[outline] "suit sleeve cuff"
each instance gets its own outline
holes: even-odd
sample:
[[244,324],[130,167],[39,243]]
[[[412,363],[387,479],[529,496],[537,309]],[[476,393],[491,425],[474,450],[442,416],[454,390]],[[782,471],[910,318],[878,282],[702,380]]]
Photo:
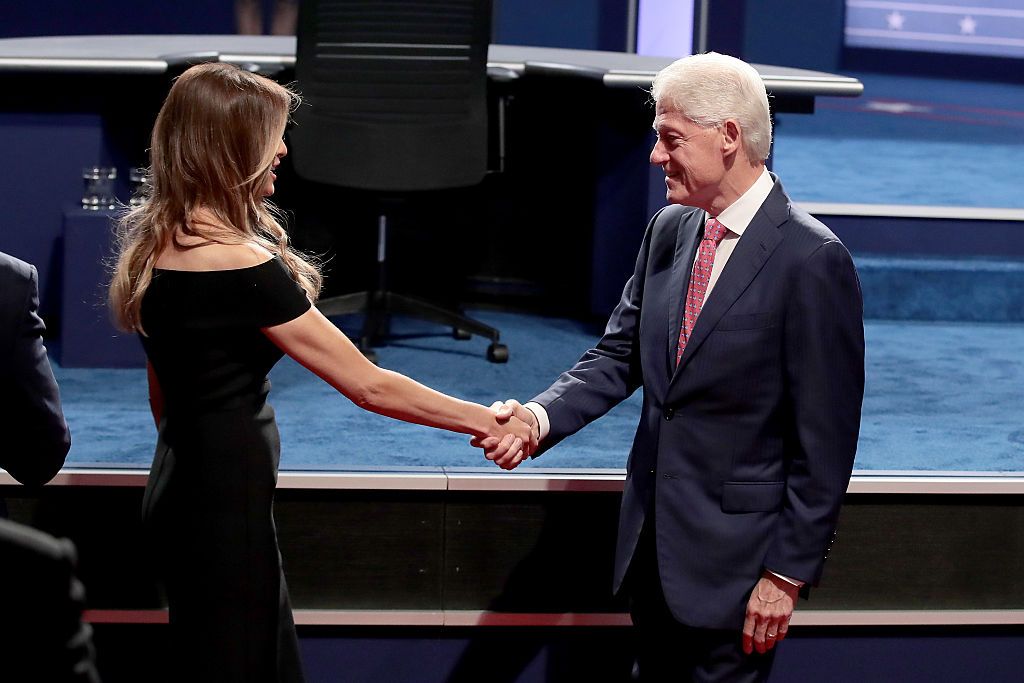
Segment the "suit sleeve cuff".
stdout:
[[539,431],[539,441],[542,441],[548,434],[550,430],[550,421],[545,408],[538,403],[532,401],[523,405],[535,415],[537,419]]
[[805,582],[797,579],[792,578],[782,574],[780,574],[771,570],[766,570],[767,572],[780,579],[786,582],[799,588],[802,588],[805,584]]

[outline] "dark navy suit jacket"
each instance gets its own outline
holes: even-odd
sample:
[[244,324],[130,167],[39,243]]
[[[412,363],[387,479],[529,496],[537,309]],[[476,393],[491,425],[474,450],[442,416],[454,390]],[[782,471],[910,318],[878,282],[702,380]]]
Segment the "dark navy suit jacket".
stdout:
[[776,178],[774,187],[741,238],[702,309],[678,367],[674,362],[685,294],[706,212],[677,205],[664,208],[649,223],[634,271],[600,341],[546,391],[533,399],[547,409],[551,427],[540,453],[602,415],[642,385],[644,393],[642,411],[628,463],[619,524],[614,589],[620,589],[646,518],[653,513],[657,560],[666,601],[676,619],[693,627],[740,629],[749,595],[764,569],[816,584],[834,534],[840,506],[851,474],[858,436],[864,383],[863,311],[859,281],[849,252],[825,226],[793,205]]
[[39,301],[36,269],[27,263],[0,252],[0,435],[0,466],[23,484],[41,485],[47,482],[61,469],[70,446],[70,435],[62,412],[58,388],[48,361],[42,337],[45,327],[37,312]]

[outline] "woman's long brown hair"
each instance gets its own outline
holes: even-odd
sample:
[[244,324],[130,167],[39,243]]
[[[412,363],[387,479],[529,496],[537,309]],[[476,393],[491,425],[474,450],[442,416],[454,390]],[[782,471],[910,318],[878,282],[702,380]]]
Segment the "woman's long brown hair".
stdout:
[[[317,298],[323,280],[317,266],[292,249],[276,208],[261,194],[290,114],[299,102],[298,95],[270,80],[225,63],[211,63],[191,67],[176,80],[157,117],[151,139],[148,193],[141,205],[127,212],[118,222],[118,254],[109,290],[109,301],[115,322],[124,330],[142,332],[140,309],[157,258],[176,238],[177,232],[219,243],[256,243],[278,256],[313,302]],[[196,209],[203,209],[217,225],[196,221]]]

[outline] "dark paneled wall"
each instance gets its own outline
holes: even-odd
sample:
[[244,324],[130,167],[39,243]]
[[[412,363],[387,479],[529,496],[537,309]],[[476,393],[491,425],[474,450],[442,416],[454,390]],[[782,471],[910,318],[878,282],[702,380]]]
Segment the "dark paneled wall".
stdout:
[[560,0],[556,3],[546,0],[494,0],[494,42],[505,44],[615,51],[625,51],[628,42],[627,31],[629,0]]
[[[182,0],[172,3],[156,0],[106,0],[102,2],[83,2],[79,0],[40,0],[36,2],[10,2],[4,4],[3,19],[0,23],[0,37],[57,35],[162,34],[228,34],[235,33],[234,0]],[[499,43],[602,50],[624,50],[627,43],[626,35],[629,0],[559,0],[556,4],[546,0],[494,0],[494,41]],[[266,15],[273,0],[263,0]]]
[[845,4],[842,0],[769,0],[764,2],[746,1],[743,29],[744,37],[742,58],[751,62],[826,71],[835,71],[841,68]]
[[175,2],[160,0],[111,0],[93,1],[71,0],[37,0],[33,2],[12,1],[3,3],[0,37],[56,35],[161,34],[217,34],[234,33],[233,0],[179,0]]

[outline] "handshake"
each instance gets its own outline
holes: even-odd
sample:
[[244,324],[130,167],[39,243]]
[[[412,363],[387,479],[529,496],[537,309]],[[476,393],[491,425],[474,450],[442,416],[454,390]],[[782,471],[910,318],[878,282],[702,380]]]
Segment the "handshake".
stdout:
[[487,436],[474,436],[469,443],[473,446],[483,449],[484,456],[503,469],[512,470],[537,450],[541,435],[537,415],[530,409],[513,399],[502,402],[496,402],[490,406],[494,413],[494,425]]

